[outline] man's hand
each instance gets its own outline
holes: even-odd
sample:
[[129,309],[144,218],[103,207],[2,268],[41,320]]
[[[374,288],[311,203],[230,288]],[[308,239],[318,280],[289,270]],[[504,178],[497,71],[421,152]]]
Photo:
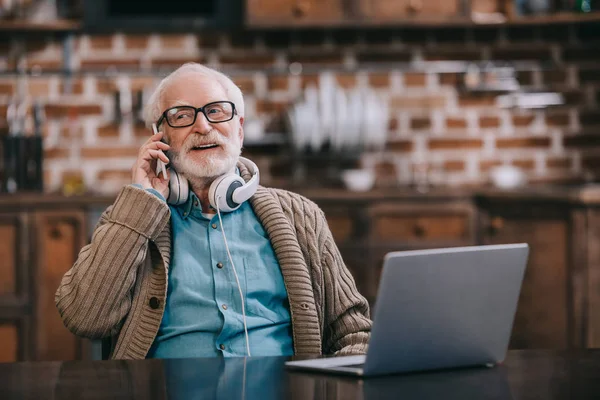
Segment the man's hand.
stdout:
[[169,160],[162,150],[166,151],[171,147],[167,144],[160,141],[165,133],[159,132],[156,134],[152,135],[144,145],[140,149],[137,160],[132,169],[132,182],[136,184],[140,184],[144,189],[148,189],[152,188],[158,191],[166,199],[168,195],[169,176],[157,176],[156,171],[157,160],[159,159],[168,164]]

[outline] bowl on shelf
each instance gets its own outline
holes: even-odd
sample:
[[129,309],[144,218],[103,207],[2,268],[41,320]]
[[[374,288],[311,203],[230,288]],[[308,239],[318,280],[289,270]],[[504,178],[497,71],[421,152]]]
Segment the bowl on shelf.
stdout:
[[345,186],[348,190],[360,192],[370,190],[373,186],[375,182],[375,174],[373,171],[365,169],[349,169],[341,172],[341,177],[343,182]]

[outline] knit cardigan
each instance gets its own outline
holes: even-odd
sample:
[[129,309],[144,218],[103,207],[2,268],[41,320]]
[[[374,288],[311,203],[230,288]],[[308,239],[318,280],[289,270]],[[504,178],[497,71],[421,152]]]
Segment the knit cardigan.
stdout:
[[[81,250],[75,263],[63,278],[55,296],[56,305],[66,327],[76,335],[94,339],[111,337],[111,359],[141,359],[146,357],[159,328],[164,311],[171,254],[171,241],[170,210],[166,203],[151,193],[133,186],[126,186],[119,193],[114,203],[102,215],[90,243]],[[330,232],[324,214],[312,201],[292,192],[260,186],[249,202],[268,235],[280,265],[289,300],[294,351],[295,355],[322,354],[334,354],[338,355],[366,353],[371,327],[368,302],[357,291],[354,280],[346,267]],[[247,182],[251,176],[247,167],[240,161],[238,167],[241,175]]]

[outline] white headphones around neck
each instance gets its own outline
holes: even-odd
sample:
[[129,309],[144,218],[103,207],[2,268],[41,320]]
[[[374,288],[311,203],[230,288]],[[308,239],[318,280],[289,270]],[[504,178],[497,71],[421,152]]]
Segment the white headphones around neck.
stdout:
[[[259,184],[259,172],[258,168],[251,160],[241,157],[239,161],[248,166],[252,175],[251,179],[247,183],[241,177],[235,173],[229,173],[215,179],[212,183],[209,189],[209,204],[216,210],[223,212],[231,212],[237,209],[255,193]],[[189,184],[186,178],[173,169],[170,170],[169,193],[167,200],[168,204],[179,205],[185,203],[189,195]]]

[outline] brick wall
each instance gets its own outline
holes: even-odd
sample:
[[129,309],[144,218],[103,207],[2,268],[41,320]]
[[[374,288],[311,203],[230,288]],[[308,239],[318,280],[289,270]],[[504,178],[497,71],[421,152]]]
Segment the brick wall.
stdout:
[[[572,182],[600,177],[600,111],[600,30],[597,25],[581,24],[542,27],[460,28],[427,29],[245,32],[222,34],[77,36],[67,44],[73,57],[64,61],[63,42],[52,38],[4,41],[0,48],[0,67],[6,72],[0,76],[0,115],[5,116],[6,105],[17,86],[16,75],[10,73],[18,65],[31,73],[24,82],[30,95],[44,102],[47,118],[43,133],[45,138],[45,186],[48,191],[59,190],[67,177],[81,177],[89,188],[112,194],[130,179],[130,170],[140,145],[150,133],[139,123],[126,117],[119,119],[115,112],[115,91],[126,86],[135,92],[149,91],[169,71],[186,61],[202,62],[228,73],[245,93],[247,121],[260,120],[269,132],[286,133],[281,113],[298,97],[307,84],[318,82],[319,71],[334,70],[341,87],[369,86],[389,96],[391,108],[387,146],[384,152],[362,154],[360,164],[377,171],[377,184],[381,186],[412,183],[415,168],[427,168],[434,184],[473,185],[487,183],[489,168],[505,163],[517,165],[526,171],[531,182]],[[475,93],[461,89],[462,71],[468,62],[512,63],[517,67],[519,84],[528,89],[560,92],[564,95],[565,105],[536,111],[504,109],[496,105],[498,93],[492,91]],[[247,154],[256,158],[267,184],[285,184],[293,172],[285,148],[249,148]],[[58,72],[65,64],[73,73],[71,77]],[[26,48],[22,57],[17,50],[22,45]]]

